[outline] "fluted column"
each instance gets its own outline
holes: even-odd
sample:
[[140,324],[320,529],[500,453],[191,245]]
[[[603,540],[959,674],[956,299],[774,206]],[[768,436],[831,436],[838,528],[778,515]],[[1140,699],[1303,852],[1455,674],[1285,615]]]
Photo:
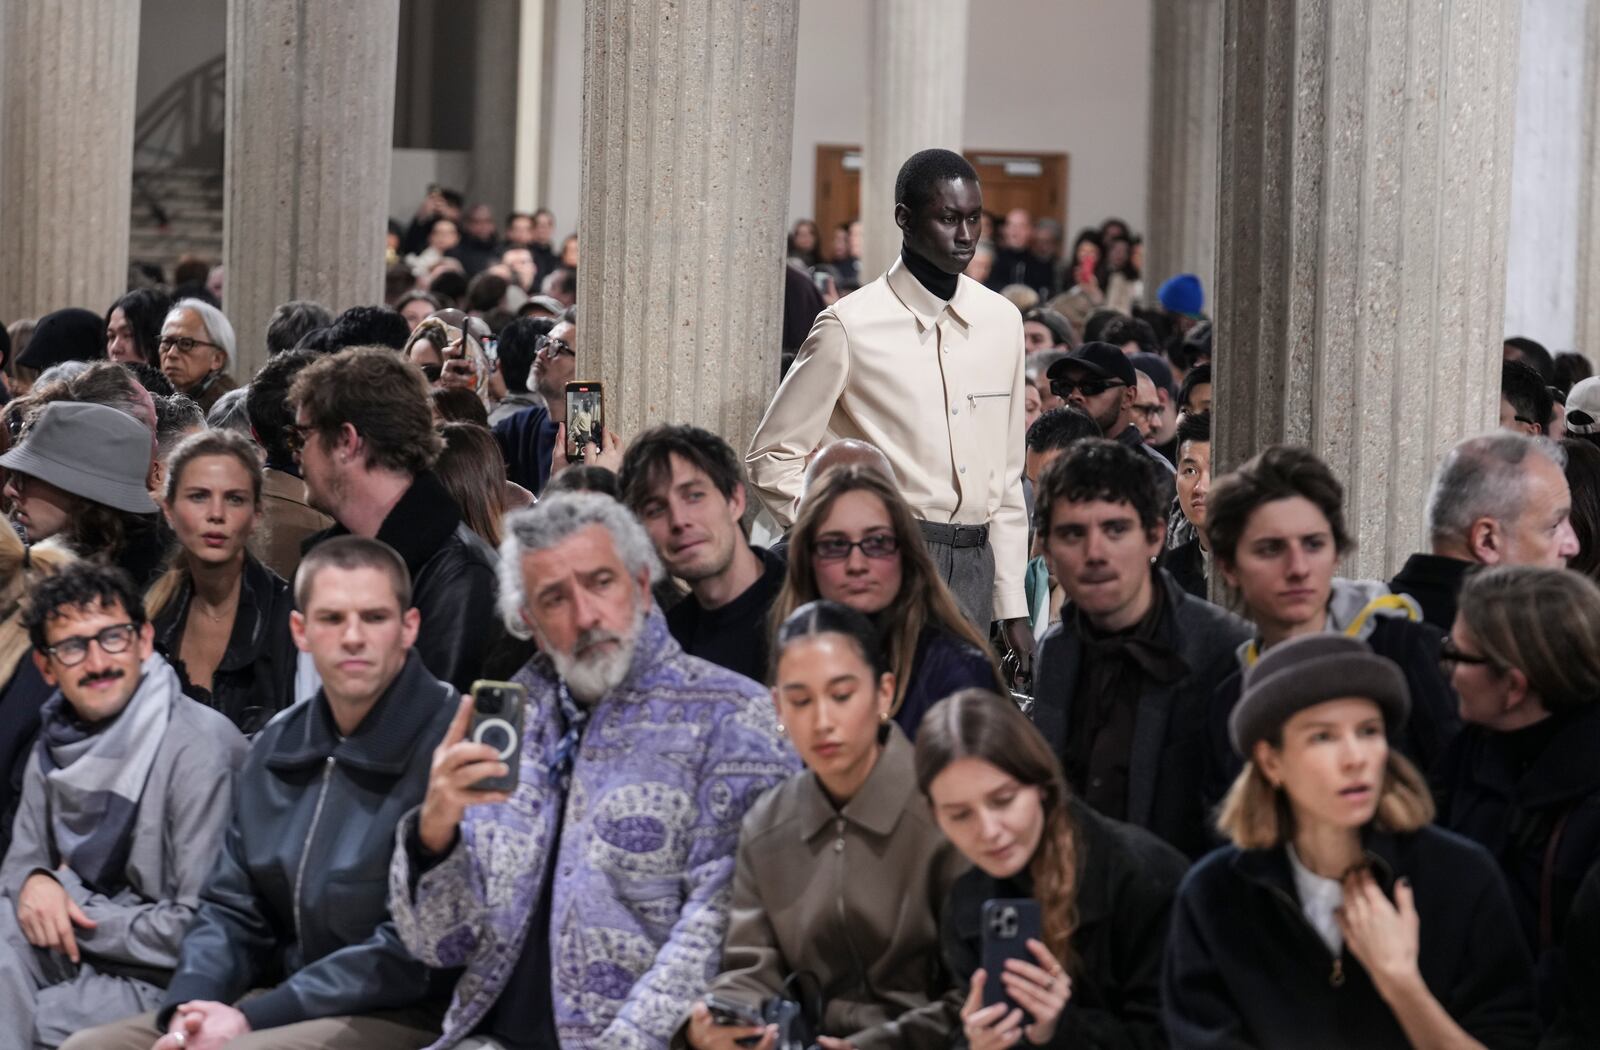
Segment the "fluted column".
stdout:
[[1196,273],[1204,284],[1208,313],[1214,304],[1217,225],[1217,190],[1223,0],[1154,0],[1152,7],[1152,85],[1150,111],[1150,172],[1145,260],[1146,285],[1151,291],[1177,273]]
[[894,181],[905,159],[923,149],[939,147],[961,152],[962,148],[969,20],[969,0],[872,0],[868,44],[867,126],[862,158],[861,207],[864,240],[861,276],[864,283],[883,273],[899,252],[902,236],[894,221]]
[[264,361],[266,324],[277,304],[299,297],[320,301],[337,311],[352,305],[382,303],[385,225],[391,164],[400,0],[228,0],[228,21],[224,252],[227,269],[223,307],[236,329],[240,351],[234,372],[243,381]]
[[1518,34],[1518,0],[1225,0],[1215,396],[1217,469],[1225,471],[1274,441],[1306,445],[1328,460],[1347,488],[1347,519],[1360,548],[1345,571],[1383,578],[1423,542],[1423,511],[1429,479],[1441,453],[1460,437],[1488,430],[1496,421]]
[[0,226],[6,233],[0,249],[0,320],[7,322],[74,305],[102,313],[127,286],[134,118],[140,11],[140,0],[32,0],[0,4],[0,62],[4,78],[0,93]]
[[781,344],[784,232],[788,199],[797,25],[796,0],[680,0],[667,8],[651,0],[588,0],[586,5],[580,236],[578,377],[606,382],[608,426],[627,438],[654,422],[692,422],[720,434],[737,449],[745,448],[777,384]]

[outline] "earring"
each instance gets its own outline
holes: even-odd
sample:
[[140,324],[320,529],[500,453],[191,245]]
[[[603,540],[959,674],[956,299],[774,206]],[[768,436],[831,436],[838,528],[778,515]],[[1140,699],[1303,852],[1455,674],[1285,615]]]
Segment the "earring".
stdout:
[[891,718],[890,712],[884,711],[880,717],[880,724],[887,724]]
[[779,735],[786,735],[786,728],[784,724],[780,721],[777,725],[777,730]]

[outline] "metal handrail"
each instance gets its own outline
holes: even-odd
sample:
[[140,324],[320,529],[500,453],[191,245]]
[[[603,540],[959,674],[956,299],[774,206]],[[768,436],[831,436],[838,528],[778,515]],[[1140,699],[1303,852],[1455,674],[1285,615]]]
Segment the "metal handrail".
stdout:
[[224,129],[226,108],[225,57],[220,55],[189,72],[170,85],[137,115],[134,136],[134,167],[136,171],[166,168],[182,163],[189,154]]

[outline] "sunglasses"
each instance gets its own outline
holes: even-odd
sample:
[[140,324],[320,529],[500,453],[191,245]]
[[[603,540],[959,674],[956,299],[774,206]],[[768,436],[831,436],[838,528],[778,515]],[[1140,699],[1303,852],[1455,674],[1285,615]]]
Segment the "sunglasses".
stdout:
[[1119,381],[1099,379],[1072,380],[1063,378],[1050,380],[1050,385],[1053,395],[1065,399],[1069,397],[1075,392],[1081,392],[1087,398],[1096,397],[1110,389],[1128,385]]

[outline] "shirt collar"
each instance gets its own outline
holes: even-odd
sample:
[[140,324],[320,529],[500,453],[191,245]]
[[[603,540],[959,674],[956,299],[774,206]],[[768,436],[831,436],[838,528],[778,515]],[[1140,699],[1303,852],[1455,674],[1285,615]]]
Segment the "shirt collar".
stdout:
[[800,826],[803,839],[809,841],[835,819],[840,818],[875,836],[885,836],[892,832],[916,788],[912,746],[898,726],[891,722],[886,727],[887,734],[884,749],[862,786],[842,809],[835,809],[814,774],[807,771],[799,803]]
[[956,293],[948,303],[939,299],[918,281],[898,255],[885,276],[891,291],[915,316],[922,332],[933,327],[942,313],[947,310],[965,328],[969,323],[966,312],[970,307],[974,293],[969,286],[970,280],[958,280]]

